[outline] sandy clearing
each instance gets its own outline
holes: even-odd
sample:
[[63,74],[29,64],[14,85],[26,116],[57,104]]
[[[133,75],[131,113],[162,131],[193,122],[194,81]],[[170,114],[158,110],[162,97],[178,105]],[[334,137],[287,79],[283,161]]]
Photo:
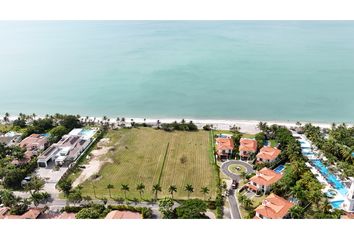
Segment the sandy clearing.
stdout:
[[97,145],[98,148],[92,151],[90,155],[91,155],[91,159],[88,163],[88,164],[84,165],[85,167],[78,178],[73,182],[73,187],[75,187],[82,183],[88,179],[95,174],[97,174],[101,168],[105,163],[112,162],[112,160],[108,158],[103,158],[101,157],[105,155],[113,148],[106,145],[110,142],[108,138],[104,138],[100,140],[100,141]]

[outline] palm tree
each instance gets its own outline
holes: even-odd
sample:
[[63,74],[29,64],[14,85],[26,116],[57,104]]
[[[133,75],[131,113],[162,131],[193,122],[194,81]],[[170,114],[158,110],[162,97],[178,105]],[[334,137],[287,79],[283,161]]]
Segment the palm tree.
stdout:
[[168,191],[171,195],[172,200],[173,198],[173,194],[177,192],[177,187],[174,185],[170,185],[168,189]]
[[304,208],[298,205],[296,205],[289,209],[289,212],[292,219],[302,219],[304,214]]
[[125,199],[127,199],[126,194],[129,190],[130,191],[129,185],[127,184],[122,184],[121,186],[121,190],[125,192],[124,193]]
[[193,187],[191,184],[187,184],[185,187],[185,191],[187,191],[188,196],[188,200],[190,198],[190,194],[194,192],[194,188]]
[[202,187],[201,190],[201,192],[204,196],[204,201],[206,196],[209,192],[209,191],[208,187]]
[[11,115],[7,112],[6,111],[4,118],[2,119],[6,122],[10,121],[9,120],[9,116]]
[[162,190],[161,186],[158,184],[154,184],[152,189],[155,195],[155,203],[157,200],[157,196],[158,192],[161,192]]
[[160,124],[161,124],[160,120],[157,120],[157,128],[160,128]]
[[107,190],[108,188],[110,198],[112,198],[111,192],[111,188],[112,189],[115,187],[111,184],[108,184],[107,186]]
[[137,185],[136,190],[139,191],[140,197],[141,200],[142,198],[142,194],[143,194],[145,189],[145,185],[142,183],[141,183]]

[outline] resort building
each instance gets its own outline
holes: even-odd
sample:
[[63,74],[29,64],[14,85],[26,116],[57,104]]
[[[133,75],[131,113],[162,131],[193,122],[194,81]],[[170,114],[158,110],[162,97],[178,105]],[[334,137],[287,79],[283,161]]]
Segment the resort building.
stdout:
[[276,161],[281,152],[279,149],[268,146],[265,146],[261,148],[259,153],[258,153],[256,157],[257,157],[257,163],[270,163]]
[[47,147],[49,143],[48,138],[39,134],[32,134],[24,139],[20,142],[19,146],[26,149],[24,156],[27,161],[31,159],[33,155],[34,156],[38,156],[38,152],[42,151]]
[[288,201],[283,198],[272,193],[262,202],[262,204],[255,209],[256,214],[254,218],[255,219],[279,219],[288,218],[289,216],[289,209],[294,206],[294,204]]
[[257,141],[253,139],[243,138],[240,139],[239,153],[241,160],[248,160],[250,157],[251,156],[255,154],[257,150]]
[[216,138],[216,153],[218,157],[218,159],[229,159],[232,155],[234,147],[234,145],[233,141],[231,137],[218,137],[220,138]]
[[343,206],[344,210],[348,212],[354,212],[354,178],[350,178],[351,182],[351,185],[346,197],[344,201]]
[[259,171],[257,171],[255,176],[251,177],[249,181],[246,185],[251,191],[257,192],[261,192],[265,194],[269,192],[271,189],[272,185],[278,181],[282,178],[282,175],[268,168],[263,168]]
[[140,213],[128,211],[123,211],[115,210],[110,212],[106,215],[105,219],[142,219],[142,215]]
[[76,160],[86,149],[92,141],[93,135],[95,134],[96,130],[77,129],[73,129],[69,134],[63,136],[59,142],[52,145],[41,154],[38,158],[38,167],[47,167],[50,161],[54,161],[56,166],[60,166],[66,163],[70,163]]

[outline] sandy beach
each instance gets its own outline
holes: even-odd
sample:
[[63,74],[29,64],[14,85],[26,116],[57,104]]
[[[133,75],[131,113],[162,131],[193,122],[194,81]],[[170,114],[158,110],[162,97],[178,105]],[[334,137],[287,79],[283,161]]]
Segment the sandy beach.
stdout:
[[[213,125],[214,129],[219,130],[229,130],[231,126],[235,125],[240,128],[241,132],[253,134],[259,132],[259,130],[257,127],[258,123],[263,120],[240,120],[234,119],[236,120],[199,119],[195,119],[185,118],[185,122],[193,121],[201,130],[203,126],[208,125]],[[144,123],[155,125],[158,120],[162,123],[171,123],[175,121],[180,122],[182,119],[172,118],[159,118],[161,119],[153,118],[146,118],[144,121],[144,118],[125,117],[125,124],[128,125],[132,122],[131,119],[136,123]],[[267,123],[269,125],[275,124],[288,127],[288,128],[296,126],[296,121],[262,121]],[[314,126],[318,126],[322,128],[330,128],[333,123],[327,123],[311,122]],[[103,117],[92,117],[88,117],[90,121],[100,122],[103,121]],[[113,123],[118,124],[116,118],[109,118],[109,123]],[[13,115],[9,117],[9,121],[17,120],[18,116]],[[5,116],[0,116],[1,122],[3,122],[3,117]],[[38,116],[35,118],[42,118],[45,116]],[[82,120],[85,120],[86,117],[81,117]],[[309,122],[301,122],[303,125]],[[353,126],[353,124],[348,124],[348,126]]]

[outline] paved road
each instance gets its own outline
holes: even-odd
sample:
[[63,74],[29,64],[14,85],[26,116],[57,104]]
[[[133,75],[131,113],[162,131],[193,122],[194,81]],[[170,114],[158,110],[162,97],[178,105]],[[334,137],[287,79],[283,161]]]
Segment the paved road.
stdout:
[[233,191],[232,194],[229,195],[228,198],[229,203],[231,211],[231,215],[232,219],[241,219],[241,217],[238,206],[237,201],[235,197],[235,195]]
[[[246,169],[247,173],[253,173],[254,171],[252,165],[251,165],[246,162],[238,160],[228,160],[221,165],[221,170],[222,172],[233,180],[235,180],[239,182],[241,178],[241,176],[236,174],[232,172],[228,169],[230,165],[237,164],[244,166]],[[229,194],[228,199],[231,211],[231,218],[234,219],[241,219],[241,215],[239,209],[237,199],[236,199],[234,191],[232,189],[232,193]]]
[[241,178],[241,176],[236,174],[232,172],[228,169],[230,165],[237,164],[244,166],[246,169],[247,173],[253,173],[254,171],[252,165],[251,165],[246,162],[238,160],[229,160],[225,162],[221,165],[221,170],[222,172],[233,180],[235,180],[239,181]]

